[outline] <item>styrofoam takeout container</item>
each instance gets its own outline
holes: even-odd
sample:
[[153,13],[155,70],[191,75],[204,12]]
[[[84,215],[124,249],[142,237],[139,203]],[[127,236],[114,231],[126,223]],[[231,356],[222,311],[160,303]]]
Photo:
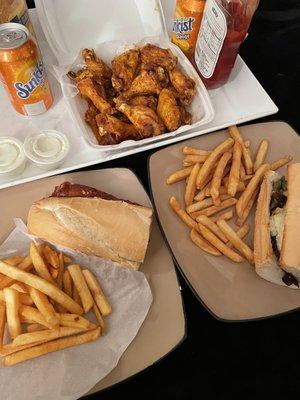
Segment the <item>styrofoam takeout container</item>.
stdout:
[[[95,148],[104,151],[122,149],[153,143],[205,125],[214,118],[214,110],[207,91],[197,72],[179,48],[169,41],[161,6],[160,0],[100,0],[89,0],[88,5],[81,0],[36,0],[36,6],[39,14],[39,18],[48,42],[57,58],[59,65],[54,67],[55,73],[60,82],[63,93],[73,118],[87,143]],[[79,69],[83,64],[80,54],[80,50],[85,47],[90,47],[94,48],[98,56],[109,64],[114,57],[124,51],[137,45],[147,43],[152,43],[164,48],[169,48],[178,58],[178,63],[185,73],[194,79],[196,83],[196,95],[189,110],[192,114],[192,124],[183,126],[175,131],[137,141],[128,140],[116,145],[103,146],[98,144],[90,128],[84,120],[84,114],[87,106],[80,96],[74,84],[72,84],[66,74],[69,70]],[[94,17],[99,14],[99,19]]]

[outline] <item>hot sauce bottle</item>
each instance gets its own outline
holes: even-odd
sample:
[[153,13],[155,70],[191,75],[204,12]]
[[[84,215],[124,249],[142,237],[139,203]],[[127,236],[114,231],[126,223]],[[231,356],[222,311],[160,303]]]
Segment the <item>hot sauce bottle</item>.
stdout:
[[194,58],[195,50],[197,39],[202,17],[205,4],[205,0],[177,0],[176,5],[174,18],[173,23],[172,42],[178,46],[182,50],[192,63],[194,63]]
[[219,87],[227,82],[234,65],[240,46],[245,38],[254,13],[260,0],[207,0],[196,44],[195,59],[196,66],[207,88],[211,89]]

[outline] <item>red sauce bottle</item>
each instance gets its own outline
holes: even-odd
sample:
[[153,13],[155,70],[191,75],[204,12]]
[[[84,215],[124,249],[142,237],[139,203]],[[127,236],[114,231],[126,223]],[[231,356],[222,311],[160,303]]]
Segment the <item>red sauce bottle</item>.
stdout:
[[240,46],[245,38],[254,13],[260,0],[207,0],[197,41],[195,55],[195,62],[199,72],[207,88],[211,89],[221,86],[227,82],[234,65]]

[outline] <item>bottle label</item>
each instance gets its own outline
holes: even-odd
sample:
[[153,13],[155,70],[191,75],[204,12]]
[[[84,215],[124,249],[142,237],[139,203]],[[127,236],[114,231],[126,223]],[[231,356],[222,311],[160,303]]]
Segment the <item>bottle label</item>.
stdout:
[[192,32],[193,28],[193,23],[195,22],[195,18],[191,17],[182,17],[174,20],[173,25],[173,31],[176,36],[176,39],[181,40],[189,40],[191,32]]
[[208,0],[205,7],[203,18],[196,45],[195,58],[196,64],[200,72],[204,78],[209,78],[213,75],[227,32],[227,22],[224,14],[218,5],[215,0]]

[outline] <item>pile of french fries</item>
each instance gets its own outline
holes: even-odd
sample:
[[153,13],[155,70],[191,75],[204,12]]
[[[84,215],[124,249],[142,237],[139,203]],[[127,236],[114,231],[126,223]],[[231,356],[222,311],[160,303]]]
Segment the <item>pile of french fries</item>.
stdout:
[[[30,246],[29,256],[24,257],[16,256],[0,261],[0,352],[2,366],[10,366],[55,351],[96,340],[105,330],[104,317],[113,312],[111,307],[94,275],[87,269],[82,269],[78,264],[73,264],[71,259],[62,253],[57,252],[49,246],[45,244],[37,246],[33,241]],[[81,315],[90,311],[94,311],[98,324],[93,323]],[[10,342],[3,344],[6,325]]]
[[[186,184],[184,198],[185,208],[181,207],[180,203],[173,195],[169,202],[172,209],[190,229],[190,237],[194,244],[209,254],[217,256],[224,255],[234,262],[241,262],[247,260],[253,265],[253,251],[243,240],[249,232],[250,228],[248,223],[246,222],[251,210],[256,202],[262,180],[267,171],[271,170],[275,171],[291,161],[292,157],[288,155],[277,160],[272,163],[264,163],[269,145],[267,140],[263,139],[260,144],[254,161],[251,153],[249,141],[244,141],[237,127],[232,125],[228,130],[230,137],[212,150],[206,150],[188,147],[183,148],[184,159],[183,164],[184,168],[175,172],[168,177],[166,181],[168,185],[185,180]],[[228,222],[236,214],[235,220],[236,230]]]

